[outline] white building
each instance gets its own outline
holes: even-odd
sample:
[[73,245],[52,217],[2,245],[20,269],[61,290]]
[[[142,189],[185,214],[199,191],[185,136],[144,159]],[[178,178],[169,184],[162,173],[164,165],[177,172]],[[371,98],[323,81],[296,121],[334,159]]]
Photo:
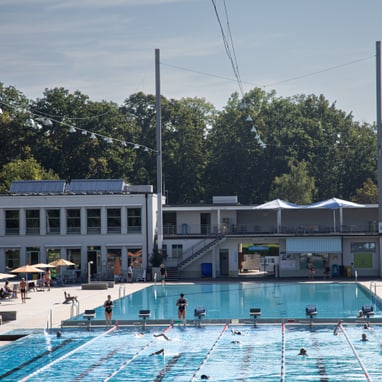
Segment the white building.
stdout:
[[74,180],[67,184],[61,181],[29,181],[13,182],[9,195],[0,195],[0,269],[4,272],[25,264],[47,263],[58,258],[66,258],[77,265],[71,269],[65,268],[65,274],[61,275],[67,282],[85,280],[88,276],[88,265],[90,266],[92,278],[113,280],[114,276],[114,268],[117,257],[124,275],[130,263],[135,266],[136,274],[147,267],[149,255],[153,250],[156,222],[157,198],[150,186],[128,186],[121,180]]
[[[298,206],[279,200],[272,201],[259,206],[238,204],[237,197],[214,197],[211,204],[163,206],[163,251],[166,256],[165,264],[171,277],[175,279],[184,279],[204,277],[239,277],[249,267],[258,266],[260,270],[274,271],[276,277],[308,277],[308,264],[313,264],[318,278],[324,275],[325,269],[329,269],[327,277],[345,276],[348,271],[361,277],[377,277],[381,276],[380,245],[377,223],[378,217],[378,205],[359,205],[337,199],[333,199],[308,206]],[[122,180],[74,180],[69,183],[61,181],[22,181],[13,183],[9,195],[0,195],[0,272],[7,272],[21,265],[28,264],[46,263],[61,257],[71,261],[77,265],[63,269],[61,276],[69,283],[87,280],[89,266],[92,278],[110,280],[114,278],[116,263],[120,265],[122,275],[126,278],[128,266],[132,264],[136,278],[150,266],[149,261],[154,247],[157,221],[158,199],[151,186],[133,186],[125,184]],[[246,243],[256,248],[269,246],[278,247],[277,256],[243,256],[243,247]]]

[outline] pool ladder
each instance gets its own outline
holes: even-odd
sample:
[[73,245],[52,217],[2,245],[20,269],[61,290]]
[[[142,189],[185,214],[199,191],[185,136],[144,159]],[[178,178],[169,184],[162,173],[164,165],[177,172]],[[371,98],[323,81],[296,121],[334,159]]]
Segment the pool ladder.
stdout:
[[370,292],[370,297],[373,305],[375,304],[376,300],[377,292],[376,294],[377,284],[375,281],[371,281],[370,284],[369,288]]
[[[71,319],[74,315],[79,315],[80,308],[80,304],[79,301],[72,300],[71,310],[70,317],[71,315]],[[75,312],[76,314],[73,313]]]
[[125,297],[126,295],[126,289],[124,285],[121,285],[119,288],[119,300],[122,296]]

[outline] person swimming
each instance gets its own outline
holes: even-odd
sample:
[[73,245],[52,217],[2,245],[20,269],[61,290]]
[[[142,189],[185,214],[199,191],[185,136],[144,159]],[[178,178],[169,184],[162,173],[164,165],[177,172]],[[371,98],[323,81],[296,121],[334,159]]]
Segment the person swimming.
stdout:
[[307,350],[306,349],[302,347],[300,350],[299,354],[297,355],[307,356],[308,354],[307,355]]
[[164,355],[164,350],[163,348],[159,350],[150,354],[151,356],[156,355],[162,355],[160,354]]
[[231,329],[231,333],[235,335],[241,335],[242,333],[241,332],[237,330]]
[[167,341],[171,341],[170,340],[164,333],[159,333],[161,334],[153,334],[153,336],[157,338],[160,337],[164,337]]

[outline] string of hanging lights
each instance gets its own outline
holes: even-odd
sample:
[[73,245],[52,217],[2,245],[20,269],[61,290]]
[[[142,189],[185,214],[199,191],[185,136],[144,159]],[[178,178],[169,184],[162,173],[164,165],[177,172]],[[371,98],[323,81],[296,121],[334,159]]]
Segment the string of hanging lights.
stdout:
[[[41,113],[30,110],[23,110],[29,115],[25,122],[26,126],[37,130],[41,130],[44,127],[48,128],[44,133],[45,136],[50,136],[50,130],[48,129],[54,126],[54,123],[58,124],[67,128],[69,133],[72,134],[79,133],[84,136],[88,136],[90,140],[95,140],[100,139],[109,144],[117,143],[124,147],[131,146],[135,150],[142,150],[146,152],[157,152],[157,150],[142,144],[112,137],[101,134],[87,129],[81,128],[72,123],[66,122],[65,118],[62,118],[62,120],[41,114]],[[20,110],[21,108],[11,105],[5,103],[1,101],[0,102],[3,106],[11,108]],[[4,113],[2,108],[0,108],[0,114]]]

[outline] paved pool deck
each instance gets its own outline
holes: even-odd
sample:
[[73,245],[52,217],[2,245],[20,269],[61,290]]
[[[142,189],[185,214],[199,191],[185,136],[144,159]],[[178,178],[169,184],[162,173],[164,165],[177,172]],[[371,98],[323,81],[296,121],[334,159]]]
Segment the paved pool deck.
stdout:
[[[87,309],[93,309],[102,305],[106,299],[109,293],[114,301],[122,296],[131,294],[153,284],[152,282],[139,282],[135,283],[128,283],[116,284],[110,288],[102,290],[88,290],[82,289],[81,285],[67,285],[60,287],[54,287],[49,291],[29,292],[26,303],[22,303],[19,295],[17,299],[1,300],[0,307],[0,316],[2,311],[17,311],[17,320],[5,322],[0,327],[0,335],[16,329],[42,329],[48,326],[54,328],[59,328],[62,321],[69,319],[74,308],[71,304],[64,304],[65,299],[64,294],[65,291],[72,296],[77,296],[79,303],[78,309],[80,314]],[[358,282],[363,285],[368,289],[372,288],[372,292],[382,299],[382,280],[363,280]],[[251,280],[232,279],[222,282],[264,282],[261,279]],[[281,283],[286,281],[278,279]],[[342,280],[346,283],[350,280]],[[74,310],[74,316],[78,312]],[[294,280],[294,282],[303,280]]]

